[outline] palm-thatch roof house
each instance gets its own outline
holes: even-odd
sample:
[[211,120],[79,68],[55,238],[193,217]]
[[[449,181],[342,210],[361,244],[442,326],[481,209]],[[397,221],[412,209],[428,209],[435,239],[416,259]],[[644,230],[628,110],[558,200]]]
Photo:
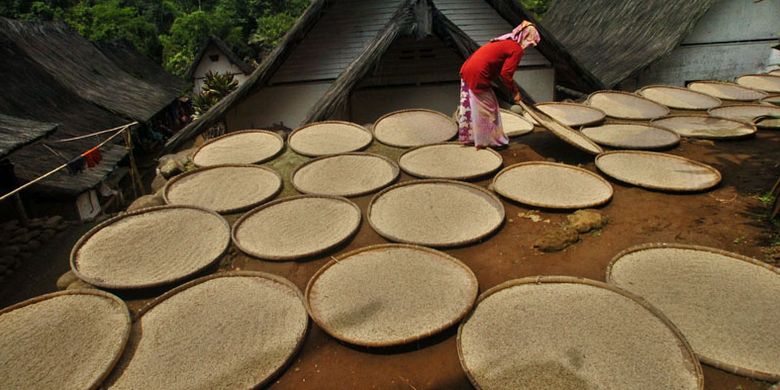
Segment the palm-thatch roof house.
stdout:
[[[178,97],[186,85],[170,76],[164,77],[159,66],[145,71],[150,78],[146,81],[128,72],[130,68],[150,67],[140,60],[130,60],[129,52],[108,51],[116,57],[112,58],[62,23],[40,22],[23,22],[0,18],[0,74],[4,81],[4,93],[0,95],[0,113],[28,120],[59,124],[56,132],[50,136],[46,146],[39,142],[23,147],[8,156],[21,183],[32,180],[74,158],[100,142],[105,136],[91,137],[65,143],[55,143],[56,140],[80,136],[134,121],[146,124],[165,112]],[[117,168],[128,152],[121,143],[109,143],[101,150],[102,160],[97,166],[74,175],[62,171],[42,181],[30,188],[30,193],[44,197],[58,206],[56,211],[75,216],[88,217],[101,209],[101,201],[95,189],[118,169],[120,178],[125,170]],[[162,84],[154,83],[155,77],[169,80]]]
[[198,94],[201,90],[207,73],[211,72],[216,73],[233,75],[239,85],[246,81],[253,70],[253,68],[236,55],[225,42],[215,36],[211,36],[201,44],[199,50],[186,74],[185,79],[189,81],[193,84],[193,93]]
[[[328,119],[344,119],[359,123],[372,122],[383,114],[397,109],[415,107],[432,109],[451,114],[457,105],[460,67],[465,57],[493,37],[508,32],[522,20],[532,18],[510,0],[314,0],[276,49],[270,53],[247,81],[203,116],[170,139],[165,149],[171,150],[220,121],[224,121],[228,130],[283,126],[294,128],[306,123]],[[585,92],[601,88],[600,82],[579,66],[554,38],[542,28],[542,42],[536,49],[528,50],[515,76],[528,97],[541,101],[553,99],[558,85]]]
[[772,46],[777,38],[777,22],[780,18],[780,1],[728,0],[651,1],[627,0],[618,2],[610,0],[554,0],[542,22],[574,56],[577,60],[606,86],[632,90],[645,85],[658,84],[684,85],[691,81],[706,79],[730,79],[737,75],[762,71],[769,65]]

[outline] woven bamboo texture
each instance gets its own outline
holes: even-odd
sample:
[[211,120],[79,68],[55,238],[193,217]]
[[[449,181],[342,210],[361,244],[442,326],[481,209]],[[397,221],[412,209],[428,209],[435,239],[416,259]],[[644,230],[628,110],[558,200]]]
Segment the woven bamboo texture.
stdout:
[[270,200],[282,190],[282,177],[275,171],[266,167],[249,164],[230,164],[199,168],[176,176],[167,182],[163,190],[163,198],[167,204],[190,205],[205,208],[223,214],[229,214],[244,211]]
[[600,171],[617,180],[630,184],[650,189],[677,192],[693,192],[707,190],[717,185],[721,180],[721,174],[714,167],[679,156],[655,152],[639,151],[610,151],[597,156],[596,165]]
[[489,148],[479,150],[471,146],[464,146],[458,143],[452,142],[415,147],[402,154],[399,159],[399,165],[403,171],[410,175],[422,178],[428,178],[466,180],[485,176],[494,172],[502,166],[503,159],[499,153]]
[[505,216],[504,207],[496,196],[481,187],[461,182],[446,180],[429,179],[400,183],[385,189],[373,197],[368,206],[367,217],[371,226],[378,234],[391,241],[437,247],[452,247],[466,245],[483,239],[501,227]]
[[705,110],[720,106],[723,102],[718,98],[699,92],[697,92],[687,88],[663,85],[649,85],[636,91],[639,95],[663,105],[674,109],[689,110]]
[[361,211],[356,205],[345,198],[321,195],[302,195],[284,198],[266,204],[249,211],[236,221],[232,230],[232,240],[238,249],[251,256],[267,260],[290,260],[318,255],[327,251],[349,240],[358,231],[361,220]]
[[267,273],[242,271],[216,274],[195,280],[171,290],[153,301],[138,313],[127,349],[107,384],[109,389],[172,389],[257,388],[266,384],[280,374],[301,347],[308,329],[308,317],[301,292],[295,285],[283,278]]
[[780,270],[755,259],[713,248],[689,245],[655,243],[636,246],[623,251],[613,258],[607,268],[607,281],[642,297],[665,314],[683,333],[703,363],[737,374],[769,381],[780,381],[780,340],[777,336],[776,325],[780,320],[780,303],[776,300],[780,290]]
[[354,123],[342,121],[324,121],[309,124],[293,131],[288,138],[289,147],[297,153],[309,157],[314,157],[358,151],[368,147],[373,140],[373,134],[367,129]]
[[534,105],[538,110],[546,114],[560,123],[573,128],[590,125],[601,122],[606,118],[605,112],[597,108],[582,104],[561,102],[551,102],[547,103],[541,103]]
[[756,126],[751,123],[706,115],[674,115],[652,121],[651,124],[674,131],[682,137],[691,137],[709,139],[735,139],[748,137],[754,134],[757,130]]
[[2,387],[10,389],[96,389],[112,370],[124,350],[130,331],[131,320],[126,304],[114,295],[97,290],[67,290],[39,296],[0,310],[0,349],[2,353],[0,372]]
[[736,83],[749,88],[771,93],[780,93],[780,76],[761,74],[751,74],[749,75],[744,75],[736,78]]
[[310,280],[306,289],[306,300],[310,315],[318,325],[333,337],[348,343],[370,347],[386,347],[407,344],[441,332],[460,321],[471,309],[477,297],[478,285],[476,277],[468,267],[457,259],[439,251],[420,246],[401,244],[385,244],[361,248],[339,256],[320,268]]
[[281,136],[271,131],[259,130],[244,130],[229,133],[213,139],[198,148],[192,158],[194,164],[199,167],[226,164],[259,164],[273,159],[284,150],[284,141]]
[[582,134],[599,144],[605,146],[618,149],[645,149],[649,150],[670,148],[676,145],[680,142],[680,136],[673,131],[660,127],[642,123],[620,122],[613,122],[602,126],[585,128],[581,130]]
[[83,236],[75,245],[70,256],[71,270],[83,281],[96,286],[113,289],[137,289],[161,286],[187,278],[218,262],[227,250],[230,242],[230,228],[226,220],[217,213],[199,207],[172,205],[146,208],[112,218],[98,225]]
[[476,389],[500,389],[519,388],[540,389],[631,388],[654,389],[704,389],[702,369],[691,348],[679,330],[662,313],[634,294],[594,280],[564,276],[539,276],[507,281],[481,294],[474,309],[460,325],[457,336],[458,352],[462,367]]
[[509,137],[521,136],[532,132],[535,125],[523,116],[506,109],[500,109],[500,116],[505,134]]
[[753,101],[761,99],[767,96],[765,92],[754,90],[734,83],[712,80],[708,81],[698,81],[691,83],[686,87],[692,90],[706,94],[723,100],[742,101]]
[[735,105],[720,107],[712,109],[708,111],[709,115],[719,117],[735,120],[751,122],[758,127],[770,129],[776,129],[780,128],[780,121],[777,119],[764,120],[764,117],[780,118],[780,106],[769,105],[765,104],[735,104]]
[[539,207],[561,209],[575,209],[593,207],[605,204],[611,199],[613,192],[612,186],[600,176],[584,169],[564,164],[547,162],[526,162],[512,165],[499,172],[493,180],[492,187],[494,191],[507,198],[528,205]]
[[520,106],[525,110],[523,111],[537,122],[540,125],[568,144],[588,153],[594,155],[603,152],[602,148],[577,131],[556,121],[545,114],[538,111],[522,102],[520,102]]
[[605,112],[608,116],[619,119],[640,120],[648,120],[662,117],[670,113],[669,108],[636,94],[619,91],[596,91],[587,97],[586,104],[598,108]]
[[398,147],[411,147],[444,142],[453,138],[457,135],[458,127],[456,122],[440,112],[423,109],[399,110],[382,116],[375,123],[373,129],[375,138],[386,145]]
[[347,153],[336,155],[319,157],[301,165],[292,172],[292,184],[298,192],[306,194],[329,195],[352,197],[369,194],[387,186],[396,180],[400,174],[399,166],[392,160],[382,155],[366,153]]

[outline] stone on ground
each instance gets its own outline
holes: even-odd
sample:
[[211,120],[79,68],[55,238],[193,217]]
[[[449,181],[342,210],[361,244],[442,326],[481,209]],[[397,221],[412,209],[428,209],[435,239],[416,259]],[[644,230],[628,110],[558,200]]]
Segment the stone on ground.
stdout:
[[95,289],[97,288],[92,285],[87,283],[79,279],[77,279],[77,280],[68,285],[66,289],[68,290],[81,289]]
[[58,278],[56,285],[58,289],[63,290],[67,289],[69,285],[70,285],[79,280],[77,276],[73,272],[69,270]]
[[136,199],[127,209],[128,213],[129,212],[145,208],[164,205],[164,201],[161,197],[154,195],[145,195]]
[[583,210],[579,210],[572,214],[567,216],[570,227],[580,233],[584,233],[595,229],[599,229],[606,225],[608,221],[607,217],[603,215],[598,211],[590,209],[585,209]]

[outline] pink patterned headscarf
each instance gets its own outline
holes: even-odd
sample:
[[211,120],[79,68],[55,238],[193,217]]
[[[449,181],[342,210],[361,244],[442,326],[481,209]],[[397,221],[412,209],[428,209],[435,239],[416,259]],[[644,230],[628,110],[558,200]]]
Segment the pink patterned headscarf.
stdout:
[[540,36],[534,24],[527,21],[524,21],[519,25],[510,33],[491,39],[491,42],[506,40],[513,40],[523,47],[524,50],[529,46],[536,46],[541,40]]

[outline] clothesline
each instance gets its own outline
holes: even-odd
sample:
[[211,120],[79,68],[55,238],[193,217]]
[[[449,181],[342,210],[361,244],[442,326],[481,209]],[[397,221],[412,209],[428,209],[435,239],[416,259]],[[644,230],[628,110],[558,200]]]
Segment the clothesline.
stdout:
[[[0,202],[16,194],[34,184],[42,180],[67,167],[69,162],[65,163],[19,187],[5,194],[0,198]],[[132,122],[125,125],[99,132],[97,133],[105,133],[109,131],[116,131],[116,133],[112,135],[89,150],[100,148],[113,139],[124,132],[131,127],[139,123],[137,122]],[[84,137],[92,136],[95,134],[91,134]]]
[[104,130],[83,135],[69,138],[49,141],[49,143],[62,143],[74,141],[95,136],[119,130],[131,126],[137,125],[139,123],[136,121],[130,123],[112,128]]

